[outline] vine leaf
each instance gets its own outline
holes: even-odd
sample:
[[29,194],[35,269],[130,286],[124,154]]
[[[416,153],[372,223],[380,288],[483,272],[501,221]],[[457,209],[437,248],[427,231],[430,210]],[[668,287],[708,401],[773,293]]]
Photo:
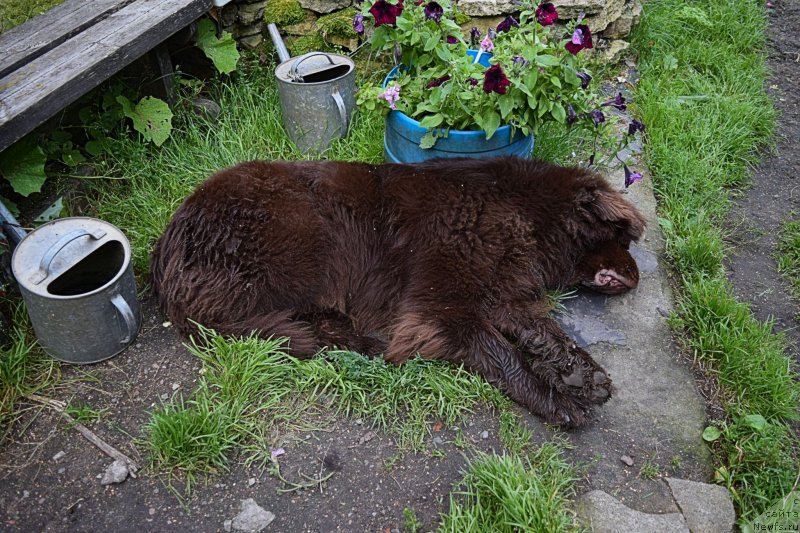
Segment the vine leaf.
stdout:
[[227,32],[223,32],[222,37],[218,39],[216,36],[216,28],[213,22],[208,19],[203,19],[198,22],[197,31],[197,45],[213,63],[215,67],[220,73],[229,74],[235,70],[240,56],[231,34]]
[[33,193],[40,192],[42,186],[46,179],[45,169],[46,155],[33,136],[27,136],[4,151],[0,155],[0,172],[10,183],[15,192],[26,197]]
[[122,106],[124,115],[132,120],[134,129],[143,135],[144,139],[152,142],[157,146],[161,146],[170,135],[172,127],[171,121],[173,114],[165,101],[152,97],[146,97],[134,106],[132,102],[125,97],[120,95],[116,99]]

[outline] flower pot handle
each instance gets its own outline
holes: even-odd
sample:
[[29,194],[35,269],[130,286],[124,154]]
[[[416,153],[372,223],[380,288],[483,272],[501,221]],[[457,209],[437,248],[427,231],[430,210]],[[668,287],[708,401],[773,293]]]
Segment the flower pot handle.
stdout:
[[348,128],[348,124],[346,108],[340,93],[339,94],[338,88],[334,88],[332,93],[332,97],[337,106],[339,113],[342,130],[342,135],[346,135]]
[[49,276],[51,263],[59,252],[71,242],[83,236],[88,236],[95,240],[99,240],[105,236],[106,232],[102,230],[98,230],[93,233],[83,229],[76,229],[66,234],[57,241],[46,251],[41,260],[38,271],[31,275],[29,280],[32,284],[37,285],[43,281]]
[[121,294],[117,294],[112,297],[110,301],[122,317],[127,330],[127,335],[120,340],[120,344],[129,344],[136,333],[136,321],[132,310],[127,302]]

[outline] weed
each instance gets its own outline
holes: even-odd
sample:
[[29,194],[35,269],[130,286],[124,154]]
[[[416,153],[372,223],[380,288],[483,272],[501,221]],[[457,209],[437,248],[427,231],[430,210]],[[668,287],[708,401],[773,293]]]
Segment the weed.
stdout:
[[500,422],[499,437],[505,447],[512,453],[517,454],[521,454],[531,446],[532,433],[523,423],[520,416],[510,410],[510,402],[500,414]]
[[678,455],[674,455],[670,460],[670,468],[672,469],[673,473],[678,471],[681,468],[682,464],[682,460],[680,456]]
[[407,507],[403,509],[404,530],[403,528],[404,533],[416,533],[421,532],[422,524],[417,517],[415,511],[411,508]]
[[573,496],[573,483],[576,479],[576,470],[562,458],[562,448],[554,443],[546,443],[523,459],[516,455],[480,455],[471,463],[459,489],[450,498],[449,510],[442,518],[439,533],[461,533],[467,531],[489,531],[497,533],[521,531],[544,531],[553,532],[569,530],[573,519],[567,510],[569,498]]
[[661,474],[661,470],[659,466],[655,461],[655,457],[650,457],[645,460],[642,465],[640,469],[639,475],[642,479],[646,479],[650,480],[658,478]]
[[794,298],[800,298],[800,221],[794,221],[784,224],[777,252],[777,261],[779,270],[790,282],[792,286],[792,290]]
[[108,409],[93,409],[90,405],[77,403],[79,404],[70,404],[65,408],[65,412],[73,418],[75,424],[83,424],[100,421]]

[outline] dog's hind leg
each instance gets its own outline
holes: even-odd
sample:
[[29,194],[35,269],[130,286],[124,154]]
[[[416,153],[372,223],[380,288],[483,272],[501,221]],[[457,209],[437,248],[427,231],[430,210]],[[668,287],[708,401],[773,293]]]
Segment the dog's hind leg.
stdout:
[[386,350],[386,342],[375,336],[357,331],[350,317],[333,310],[315,312],[302,314],[298,318],[304,322],[308,323],[315,333],[320,348],[324,347],[345,349],[359,353],[366,356],[373,357],[383,354]]

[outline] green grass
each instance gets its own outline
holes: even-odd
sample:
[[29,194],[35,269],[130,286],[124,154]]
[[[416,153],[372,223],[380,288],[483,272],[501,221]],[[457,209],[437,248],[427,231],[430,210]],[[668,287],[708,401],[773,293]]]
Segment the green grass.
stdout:
[[16,306],[14,325],[10,333],[13,342],[10,346],[0,349],[0,445],[4,442],[20,413],[19,400],[25,395],[39,392],[55,383],[59,377],[59,367],[52,359],[44,354],[36,342],[30,327],[23,305],[21,303]]
[[792,221],[784,224],[776,256],[779,271],[788,279],[792,286],[792,293],[794,297],[800,299],[800,221]]
[[1,33],[21,24],[32,18],[45,12],[49,9],[63,2],[65,0],[3,0],[0,4],[0,33]]
[[450,497],[449,510],[443,517],[438,532],[443,533],[486,532],[500,533],[524,531],[529,532],[555,532],[571,530],[574,516],[568,511],[570,498],[574,495],[573,484],[577,479],[577,470],[563,458],[563,449],[556,443],[546,443],[525,457],[517,455],[482,455],[472,461],[461,484],[461,488]]
[[[639,54],[641,75],[636,100],[641,120],[648,126],[645,152],[659,202],[660,223],[667,240],[667,253],[680,274],[677,313],[670,322],[685,335],[686,345],[718,375],[728,416],[723,437],[715,443],[718,481],[730,487],[743,522],[764,510],[772,500],[790,491],[797,468],[798,441],[787,423],[797,418],[800,393],[797,372],[787,356],[784,337],[772,334],[772,324],[757,323],[747,306],[736,301],[724,274],[723,261],[727,253],[723,226],[733,189],[746,185],[759,151],[768,145],[775,126],[775,111],[764,90],[767,74],[765,63],[765,16],[763,4],[754,0],[712,0],[688,4],[681,0],[652,0],[646,4],[641,24],[635,32],[634,47]],[[769,432],[754,434],[752,428],[739,423],[746,415],[763,415],[769,422]]]

